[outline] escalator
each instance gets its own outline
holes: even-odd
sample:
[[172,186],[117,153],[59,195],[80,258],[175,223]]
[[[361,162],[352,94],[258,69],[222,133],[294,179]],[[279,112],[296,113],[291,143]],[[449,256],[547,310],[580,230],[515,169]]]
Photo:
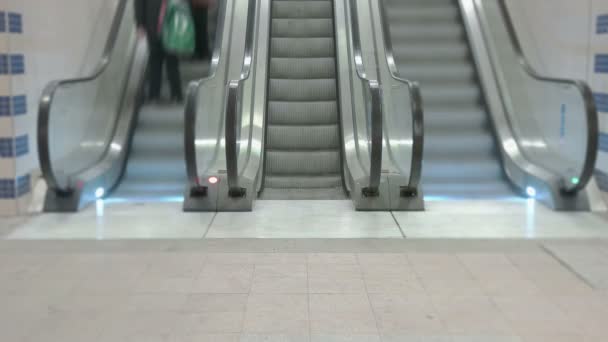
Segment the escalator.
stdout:
[[332,1],[310,1],[274,0],[272,4],[272,21],[270,44],[267,117],[265,153],[264,186],[261,199],[346,199],[342,177],[340,123],[338,108],[334,26]]
[[425,111],[425,151],[422,183],[427,198],[450,199],[503,199],[521,196],[535,198],[552,208],[564,210],[587,210],[592,206],[587,193],[595,191],[591,177],[594,167],[597,144],[597,116],[588,86],[582,82],[540,76],[525,60],[506,2],[502,0],[380,0],[383,7],[383,20],[389,31],[396,63],[400,74],[420,83]]
[[[189,185],[185,194],[184,211],[253,211],[255,200],[352,200],[354,210],[419,210],[423,209],[422,194],[418,186],[422,151],[421,108],[417,85],[389,74],[389,60],[385,55],[368,54],[362,59],[363,51],[374,51],[374,41],[381,33],[364,11],[358,11],[358,0],[275,0],[264,2],[253,0],[237,0],[222,3],[221,13],[228,13],[219,24],[222,31],[221,48],[213,59],[210,76],[190,86],[186,108],[186,157]],[[382,92],[383,83],[392,91]]]
[[[168,103],[166,104],[144,104],[139,111],[136,127],[133,136],[126,168],[122,179],[116,189],[109,195],[109,200],[136,202],[161,201],[182,201],[183,191],[186,175],[184,156],[183,139],[184,125],[183,104],[179,103],[175,104]],[[184,90],[192,80],[198,79],[205,75],[208,63],[184,60],[180,62],[180,69]],[[168,98],[168,88],[164,97]]]
[[[40,104],[38,127],[38,143],[41,168],[48,187],[44,205],[44,211],[66,212],[77,211],[96,200],[139,202],[160,201],[182,201],[183,187],[186,180],[183,143],[183,104],[160,103],[156,104],[142,103],[145,73],[148,59],[148,46],[145,38],[138,35],[134,17],[133,0],[122,0],[117,3],[106,44],[99,64],[90,76],[53,82],[45,88]],[[202,78],[206,73],[206,63],[189,61],[184,61],[180,67],[185,88],[190,80]]]
[[470,51],[464,25],[457,2],[447,0],[437,1],[395,0],[388,2],[388,18],[390,22],[396,61],[401,73],[420,82],[425,106],[425,135],[426,141],[423,172],[423,182],[426,196],[439,197],[486,199],[506,198],[513,197],[513,191],[500,164],[498,151],[483,96],[483,91],[475,69],[475,63]]

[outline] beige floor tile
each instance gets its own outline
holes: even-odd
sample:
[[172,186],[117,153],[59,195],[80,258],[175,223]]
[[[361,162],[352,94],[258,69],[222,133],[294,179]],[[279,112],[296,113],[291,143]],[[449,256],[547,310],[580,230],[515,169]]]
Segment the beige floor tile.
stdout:
[[401,253],[360,253],[356,255],[360,265],[409,265],[409,261],[406,255]]
[[442,274],[438,273],[431,276],[425,276],[421,277],[421,282],[427,294],[435,296],[483,296],[485,294],[479,283],[471,277],[467,275],[458,275]]
[[244,333],[268,333],[291,334],[301,335],[309,333],[308,299],[308,295],[273,295],[251,294],[248,299],[244,327]]
[[585,340],[585,336],[576,334],[560,335],[554,335],[548,334],[546,335],[526,335],[522,336],[523,342],[548,342],[546,341],[553,342],[580,342]]
[[94,341],[99,338],[107,321],[108,316],[98,313],[89,312],[85,313],[71,313],[60,312],[50,314],[45,318],[39,321],[37,325],[32,327],[31,332],[25,340],[29,342],[38,341],[50,341],[54,342],[65,341]]
[[309,264],[357,264],[358,262],[356,254],[352,253],[312,253],[307,255],[307,260]]
[[507,256],[511,262],[515,265],[519,267],[543,267],[541,266],[550,267],[561,266],[557,259],[551,255],[547,253],[543,252],[524,252],[520,253],[508,253]]
[[197,332],[193,333],[179,333],[173,334],[168,342],[240,342],[241,334],[224,334],[202,333]]
[[515,331],[521,334],[574,334],[579,333],[580,328],[577,323],[568,317],[559,307],[548,298],[539,296],[520,296],[516,297],[495,297],[492,299],[503,313]]
[[206,264],[203,268],[201,274],[194,283],[192,291],[200,293],[250,293],[254,269],[254,264]]
[[88,277],[80,282],[75,288],[75,293],[89,295],[125,295],[133,293],[136,288],[139,275],[135,273],[107,271],[99,274]]
[[0,313],[0,341],[26,341],[25,338],[36,332],[40,325],[48,319],[49,313],[15,312],[7,312],[3,310]]
[[370,294],[370,298],[372,306],[377,322],[380,333],[390,335],[407,333],[408,334],[440,334],[446,331],[445,327],[433,305],[430,298],[425,296],[412,296],[389,294]]
[[152,311],[180,311],[184,306],[187,296],[183,294],[172,293],[174,294],[135,294],[128,297],[124,303],[124,308],[129,311],[147,312]]
[[2,293],[0,296],[0,300],[1,306],[0,313],[11,314],[26,314],[30,313],[35,314],[42,313],[46,313],[50,311],[58,310],[69,297],[71,296],[47,294],[41,293],[36,295],[18,294],[10,294]]
[[385,342],[453,342],[452,337],[448,335],[429,335],[423,334],[425,335],[417,334],[391,334],[389,335],[382,335],[382,341]]
[[426,294],[426,291],[421,282],[417,278],[392,276],[387,277],[373,276],[366,276],[364,279],[368,293],[400,293],[414,295],[419,295]]
[[206,256],[206,263],[213,264],[235,264],[239,265],[256,264],[256,253],[208,253]]
[[342,334],[338,335],[332,334],[312,334],[310,341],[313,342],[380,342],[381,340],[379,335],[375,334],[369,334],[363,335],[359,334],[353,335],[346,335]]
[[353,334],[378,333],[374,316],[368,298],[366,294],[352,295],[330,294],[310,294],[310,310],[311,332],[314,334]]
[[180,313],[177,317],[175,332],[180,333],[184,332],[188,334],[203,333],[240,333],[243,327],[244,311],[203,311],[205,312],[189,313]]
[[418,276],[416,272],[413,268],[408,265],[404,264],[361,264],[360,267],[362,274],[367,277],[392,277],[417,278]]
[[366,287],[363,278],[353,278],[340,276],[326,277],[316,277],[310,276],[308,280],[308,288],[310,293],[323,294],[341,294],[362,293],[366,293]]
[[254,256],[254,260],[256,264],[262,265],[271,264],[306,264],[308,261],[308,255],[304,253],[256,253]]
[[133,293],[140,294],[186,294],[192,292],[195,284],[195,278],[191,277],[166,277],[156,274],[152,275],[148,274],[144,274],[136,280],[133,290]]
[[365,293],[366,290],[360,266],[356,264],[308,264],[308,288],[310,293],[334,293],[338,294],[355,293]]
[[181,310],[185,312],[199,312],[212,311],[216,312],[229,311],[245,311],[247,303],[248,295],[246,294],[192,294],[187,296],[185,303]]
[[453,342],[523,342],[520,336],[490,335],[452,335],[451,340]]
[[471,335],[496,334],[505,335],[514,333],[506,318],[493,302],[487,297],[434,297],[433,302],[436,309],[445,324],[448,331],[453,334],[467,334]]
[[460,253],[455,256],[460,260],[460,262],[467,267],[499,266],[509,265],[508,266],[513,265],[512,261],[508,258],[506,254],[500,253]]
[[486,295],[491,296],[517,296],[536,295],[540,294],[540,290],[532,281],[527,278],[519,271],[513,267],[506,267],[506,268],[491,270],[480,271],[480,270],[473,271],[473,275]]
[[270,294],[291,293],[308,293],[308,277],[306,264],[267,264],[265,265],[255,265],[254,275],[251,290],[252,293],[266,293]]
[[146,276],[152,276],[174,278],[193,278],[199,276],[206,258],[206,254],[200,253],[156,253],[148,255],[148,264],[143,274]]
[[459,259],[456,254],[434,253],[408,253],[407,258],[412,266],[416,269],[443,269],[456,271],[459,270],[464,270],[464,266]]
[[112,294],[90,295],[82,294],[73,294],[62,297],[60,301],[52,305],[48,311],[86,312],[103,312],[107,313],[127,310],[130,295],[124,294],[116,295]]
[[310,338],[308,334],[250,334],[246,333],[241,335],[240,342],[309,342]]
[[592,293],[593,289],[573,272],[562,265],[557,264],[555,265],[530,265],[520,266],[521,273],[536,285],[543,294],[548,295],[566,296],[573,295],[587,295]]

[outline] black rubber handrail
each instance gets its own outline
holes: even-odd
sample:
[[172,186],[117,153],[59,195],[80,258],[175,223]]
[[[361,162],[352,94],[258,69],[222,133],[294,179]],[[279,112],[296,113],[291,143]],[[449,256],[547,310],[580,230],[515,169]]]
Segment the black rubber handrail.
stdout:
[[114,50],[126,8],[130,0],[121,0],[117,6],[116,13],[113,19],[107,41],[103,51],[101,59],[91,75],[84,77],[53,81],[47,85],[43,91],[39,105],[37,127],[37,141],[39,153],[39,160],[42,174],[47,184],[48,188],[53,190],[60,194],[71,194],[73,191],[69,184],[61,184],[53,169],[50,150],[49,131],[50,113],[55,94],[58,89],[63,86],[90,82],[100,77],[107,68],[110,63],[113,50]]
[[225,133],[225,146],[228,187],[230,197],[242,197],[246,195],[246,189],[241,186],[239,181],[238,166],[238,135],[240,132],[239,109],[242,99],[242,88],[244,81],[250,77],[253,60],[254,32],[255,18],[258,0],[249,0],[248,8],[244,55],[242,69],[239,79],[231,80],[228,85],[228,93],[226,110]]
[[406,197],[418,195],[422,174],[424,147],[424,109],[420,86],[418,82],[413,81],[403,78],[400,74],[395,61],[388,17],[384,4],[384,0],[379,0],[380,11],[386,59],[387,64],[392,78],[401,83],[405,84],[408,88],[410,96],[410,108],[412,116],[412,154],[408,186],[401,189],[401,195]]
[[224,35],[224,28],[226,16],[227,1],[220,1],[217,17],[218,19],[213,51],[210,64],[208,76],[190,83],[188,87],[184,113],[184,146],[186,169],[190,190],[193,195],[199,194],[206,195],[206,187],[202,186],[199,177],[196,150],[196,135],[197,113],[199,105],[199,95],[201,86],[205,83],[215,78],[222,56],[222,47]]
[[587,122],[587,147],[584,164],[581,173],[578,177],[578,182],[574,184],[566,179],[562,179],[561,192],[568,194],[574,194],[584,189],[592,178],[595,168],[599,139],[599,125],[596,106],[592,92],[590,88],[585,82],[573,80],[543,76],[534,69],[528,61],[523,52],[522,46],[517,35],[512,19],[505,0],[498,0],[500,9],[505,20],[511,41],[514,47],[520,63],[528,75],[535,79],[540,81],[567,85],[573,86],[579,90],[584,101],[585,109],[585,118]]
[[[380,87],[379,82],[368,78],[364,65],[361,46],[361,41],[358,18],[357,0],[350,0],[350,12],[351,20],[352,42],[353,46],[355,67],[358,77],[362,80],[371,96],[369,100],[371,104],[370,108],[371,126],[370,161],[369,182],[362,190],[363,195],[367,197],[374,197],[379,195],[379,188],[380,184],[382,167],[383,141],[383,123],[384,117],[382,101],[382,93]],[[368,103],[366,101],[366,109]]]

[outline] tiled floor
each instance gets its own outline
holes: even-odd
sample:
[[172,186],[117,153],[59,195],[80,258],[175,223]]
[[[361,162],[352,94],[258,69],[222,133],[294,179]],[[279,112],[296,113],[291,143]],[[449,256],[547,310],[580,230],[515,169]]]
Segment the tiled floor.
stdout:
[[304,202],[259,201],[252,213],[181,213],[179,203],[120,204],[101,203],[77,214],[47,214],[0,222],[0,314],[0,341],[35,342],[39,341],[246,342],[517,342],[608,341],[608,216],[604,213],[556,213],[532,202],[429,202],[426,213],[369,213],[352,211],[350,201],[316,201]]
[[572,213],[554,212],[533,201],[514,200],[510,201],[428,201],[426,212],[355,212],[350,201],[257,201],[253,212],[229,213],[182,213],[180,203],[100,203],[76,214],[41,214],[27,218],[17,224],[0,221],[0,235],[12,239],[143,239],[260,238],[493,238],[608,238],[608,214],[604,212],[596,213]]
[[[364,253],[271,253],[212,253],[204,248],[181,248],[174,246],[170,252],[128,244],[110,248],[90,247],[85,253],[66,248],[64,252],[44,252],[27,246],[20,250],[9,247],[16,242],[4,241],[0,248],[0,341],[179,341],[200,342],[215,341],[260,341],[440,342],[503,342],[608,341],[608,291],[585,282],[542,248],[534,245],[518,252],[495,245],[492,253],[478,253],[475,244],[463,245],[454,252],[440,252],[437,248],[401,253],[376,252]],[[602,244],[597,256],[602,263],[608,261],[608,242]],[[281,248],[266,245],[268,251]]]

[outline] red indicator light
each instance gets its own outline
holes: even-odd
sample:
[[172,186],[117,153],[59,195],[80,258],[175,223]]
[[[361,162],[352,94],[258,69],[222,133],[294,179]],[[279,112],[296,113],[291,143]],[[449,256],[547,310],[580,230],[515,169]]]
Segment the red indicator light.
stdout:
[[219,181],[218,177],[212,176],[208,178],[208,183],[211,184],[217,184]]

